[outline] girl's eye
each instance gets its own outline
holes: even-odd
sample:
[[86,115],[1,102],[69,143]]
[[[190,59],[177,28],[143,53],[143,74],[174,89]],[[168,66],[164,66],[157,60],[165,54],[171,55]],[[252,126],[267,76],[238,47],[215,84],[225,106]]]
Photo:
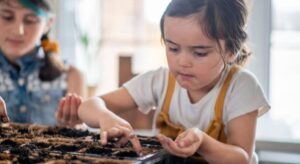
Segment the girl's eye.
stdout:
[[169,51],[176,52],[179,50],[176,48],[169,48]]
[[168,50],[171,52],[178,52],[180,50],[178,48],[172,47],[168,47]]
[[30,25],[30,24],[34,24],[38,22],[31,20],[24,20],[24,23]]
[[14,19],[14,17],[10,15],[2,15],[1,18],[6,21],[13,21]]
[[203,57],[207,56],[208,53],[206,52],[194,52],[194,55],[197,57]]
[[28,25],[38,23],[40,20],[37,16],[29,16],[25,18],[24,21],[25,24],[30,24]]

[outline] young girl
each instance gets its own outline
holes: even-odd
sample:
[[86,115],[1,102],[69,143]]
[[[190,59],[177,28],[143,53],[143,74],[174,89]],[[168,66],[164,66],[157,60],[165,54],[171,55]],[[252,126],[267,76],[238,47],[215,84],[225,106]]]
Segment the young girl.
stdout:
[[[57,45],[49,40],[48,33],[54,20],[54,16],[51,12],[50,6],[53,0],[0,0],[0,92],[0,96],[5,100],[8,114],[10,120],[15,122],[26,123],[36,123],[49,125],[53,125],[59,123],[64,125],[73,126],[80,123],[77,114],[77,107],[67,108],[63,107],[71,103],[79,104],[80,100],[77,95],[84,97],[85,95],[84,82],[82,77],[78,70],[72,66],[68,67],[61,62],[56,54],[58,49]],[[69,101],[61,101],[66,103],[61,103],[59,108],[58,106],[60,99],[68,93],[75,93],[69,96]],[[3,104],[1,111],[2,114],[6,112]],[[57,114],[57,120],[55,117]]]
[[141,75],[133,79],[117,90],[96,98],[92,98],[82,103],[79,107],[79,117],[91,127],[101,127],[101,143],[106,144],[108,138],[118,137],[121,145],[130,140],[137,152],[141,151],[141,146],[131,127],[128,122],[120,118],[115,113],[137,108],[146,114],[152,109],[156,110],[154,121],[156,127],[161,131],[157,137],[165,149],[174,156],[198,158],[200,154],[203,159],[210,163],[248,163],[252,160],[254,149],[256,119],[269,109],[269,105],[259,84],[253,74],[241,67],[249,55],[243,45],[247,37],[245,30],[246,17],[247,13],[245,2],[241,0],[172,0],[163,15],[161,21],[162,38],[166,47],[166,53],[169,69],[161,68]]

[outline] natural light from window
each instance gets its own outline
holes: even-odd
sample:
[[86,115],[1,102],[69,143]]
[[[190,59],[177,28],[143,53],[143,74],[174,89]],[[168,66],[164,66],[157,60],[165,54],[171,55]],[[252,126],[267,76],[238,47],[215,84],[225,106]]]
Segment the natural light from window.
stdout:
[[[271,73],[270,96],[272,109],[270,112],[270,118],[277,130],[276,134],[272,133],[274,138],[293,139],[300,140],[300,108],[298,103],[299,99],[300,83],[300,64],[299,66],[300,58],[300,23],[299,19],[300,15],[300,0],[273,0],[273,24],[271,36]],[[272,130],[275,131],[274,127]]]
[[170,1],[171,0],[144,0],[144,4],[145,14],[146,19],[150,22],[159,24],[160,19],[163,13],[163,12]]

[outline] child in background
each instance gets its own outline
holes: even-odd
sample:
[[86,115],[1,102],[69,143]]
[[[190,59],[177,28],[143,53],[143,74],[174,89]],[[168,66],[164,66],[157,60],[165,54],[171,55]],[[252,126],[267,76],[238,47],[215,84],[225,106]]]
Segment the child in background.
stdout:
[[[6,103],[7,113],[11,121],[22,123],[35,123],[47,125],[52,125],[59,124],[73,127],[77,124],[81,123],[77,115],[77,106],[81,103],[79,97],[85,97],[85,91],[83,77],[75,67],[64,65],[57,54],[58,48],[56,43],[49,41],[48,34],[54,20],[54,16],[51,12],[51,6],[54,0],[0,0],[0,91],[0,95]],[[63,101],[59,104],[60,99],[69,93],[74,93],[67,96],[69,101]],[[3,118],[5,118],[5,105],[2,101],[1,114],[4,114]],[[72,103],[77,105],[76,107],[66,108],[64,106]]]
[[159,129],[161,134],[156,135],[163,147],[171,154],[181,157],[190,157],[196,160],[204,160],[209,163],[251,163],[253,159],[256,123],[257,117],[268,111],[270,107],[260,85],[254,75],[242,67],[249,54],[244,47],[244,43],[247,37],[245,26],[247,14],[246,6],[244,0],[172,0],[163,15],[161,21],[161,28],[162,38],[166,47],[166,53],[169,69],[161,68],[141,75],[131,80],[115,91],[85,101],[79,106],[78,115],[88,126],[101,128],[101,144],[106,144],[109,138],[118,137],[120,145],[130,141],[137,152],[141,152],[141,146],[138,139],[133,133],[133,129],[129,123],[114,114],[137,108],[146,113],[155,108],[154,127]]

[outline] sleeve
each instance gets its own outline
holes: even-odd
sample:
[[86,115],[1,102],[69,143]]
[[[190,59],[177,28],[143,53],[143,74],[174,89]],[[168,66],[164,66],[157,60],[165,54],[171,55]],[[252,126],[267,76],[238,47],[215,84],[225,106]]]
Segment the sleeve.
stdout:
[[227,94],[225,101],[224,123],[226,123],[226,124],[231,120],[235,118],[257,110],[258,110],[260,116],[262,115],[270,109],[270,106],[267,100],[262,88],[257,80],[254,75],[247,71],[243,70],[242,70],[236,74],[228,91]]
[[142,74],[134,78],[123,85],[128,91],[131,96],[138,106],[140,111],[144,113],[148,113],[153,107],[157,107],[161,97],[163,97],[164,91],[166,87],[165,86],[167,85],[168,71],[166,68],[159,68],[159,69]]

